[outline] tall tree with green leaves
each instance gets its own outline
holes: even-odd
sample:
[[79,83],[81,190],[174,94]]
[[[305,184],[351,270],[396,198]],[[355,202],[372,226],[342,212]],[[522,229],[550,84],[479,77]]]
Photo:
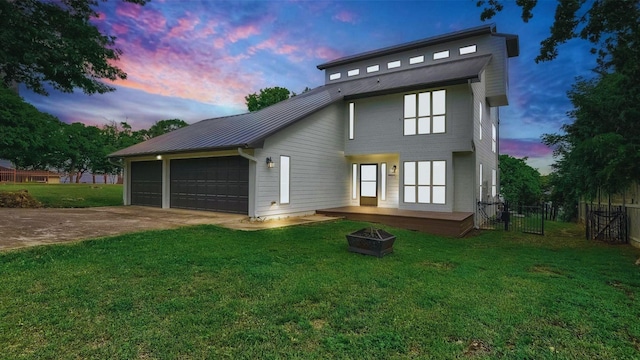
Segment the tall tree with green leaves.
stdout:
[[56,164],[60,156],[60,150],[64,143],[62,131],[62,124],[56,117],[39,111],[33,106],[25,101],[13,91],[0,84],[0,158],[9,160],[19,169],[45,169]]
[[507,201],[514,203],[529,205],[538,203],[542,198],[542,191],[540,174],[537,170],[526,164],[526,158],[520,159],[507,155],[500,155],[499,162],[500,179],[501,193]]
[[[0,81],[8,87],[15,83],[23,83],[28,88],[39,94],[47,95],[46,83],[59,91],[71,92],[76,88],[82,89],[86,94],[105,93],[116,89],[99,80],[104,79],[113,80],[126,79],[126,73],[114,64],[122,53],[115,45],[115,37],[101,32],[91,21],[98,16],[97,9],[99,0],[0,0],[0,77]],[[126,2],[144,5],[148,0],[121,0]]]
[[[550,36],[541,42],[541,47],[536,62],[552,60],[557,56],[560,45],[572,39],[584,39],[592,44],[591,53],[597,54],[598,64],[593,79],[578,79],[568,94],[574,109],[567,114],[574,121],[562,127],[560,133],[543,135],[543,142],[553,148],[557,161],[550,179],[553,200],[563,205],[566,218],[575,218],[578,201],[582,198],[593,199],[598,193],[613,194],[625,191],[632,183],[640,180],[640,88],[640,0],[558,0],[554,22],[550,30]],[[504,8],[501,0],[479,0],[478,6],[484,7],[481,19],[489,19]],[[532,19],[537,0],[520,0],[516,2],[522,9],[522,19],[526,22]]]
[[281,101],[289,99],[291,93],[288,89],[280,87],[274,87],[272,88],[266,88],[260,90],[259,94],[254,93],[246,96],[245,97],[246,104],[249,111],[252,112],[262,109],[277,103]]
[[144,131],[145,139],[150,139],[170,132],[187,126],[189,125],[184,120],[178,119],[167,119],[155,122],[149,129]]

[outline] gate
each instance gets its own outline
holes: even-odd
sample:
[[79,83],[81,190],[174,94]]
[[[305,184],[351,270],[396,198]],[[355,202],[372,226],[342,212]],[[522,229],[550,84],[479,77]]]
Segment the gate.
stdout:
[[599,240],[615,244],[623,244],[628,243],[627,220],[626,206],[617,206],[594,204],[586,204],[586,238],[589,240]]
[[482,202],[477,202],[476,217],[476,225],[481,229],[513,231],[542,235],[544,235],[544,222],[548,215],[548,205],[544,204],[531,205],[513,204],[506,202],[499,201],[491,202]]

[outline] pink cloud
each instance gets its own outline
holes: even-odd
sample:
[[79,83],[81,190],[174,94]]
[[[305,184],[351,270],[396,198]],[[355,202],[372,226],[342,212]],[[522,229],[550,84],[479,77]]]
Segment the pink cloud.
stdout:
[[167,37],[172,38],[184,38],[186,34],[192,33],[197,25],[200,23],[199,19],[195,18],[182,18],[178,20],[178,25],[173,27],[167,35]]
[[506,154],[519,158],[525,157],[536,158],[546,157],[552,154],[553,150],[540,142],[538,139],[510,139],[504,138],[500,140],[500,152]]
[[169,46],[159,47],[154,50],[147,49],[137,44],[133,43],[128,45],[137,51],[126,51],[117,64],[128,74],[128,79],[116,83],[121,86],[139,90],[149,93],[195,100],[207,103],[224,104],[235,104],[239,107],[244,107],[244,96],[258,88],[263,76],[259,73],[243,71],[241,67],[242,61],[249,56],[245,54],[230,56],[222,51],[213,51],[209,48],[196,44],[194,49],[189,49],[185,52],[177,52]]
[[249,24],[247,25],[241,26],[231,30],[227,35],[230,42],[234,43],[240,40],[248,38],[252,36],[260,33],[260,32],[257,26],[253,24]]
[[344,10],[342,10],[332,17],[333,19],[341,22],[354,24],[358,21],[357,15],[351,12]]
[[310,55],[320,59],[327,60],[331,60],[339,58],[343,56],[340,52],[332,48],[327,47],[323,46],[314,47]]
[[116,35],[120,36],[125,34],[128,33],[129,29],[128,26],[120,23],[117,23],[112,26],[112,30]]
[[272,53],[280,55],[289,55],[294,53],[298,51],[299,47],[294,45],[286,44],[281,45],[277,39],[273,38],[270,38],[254,46],[248,48],[247,51],[248,54],[253,55],[260,50],[270,50]]
[[116,9],[116,15],[134,20],[137,27],[148,33],[155,33],[164,31],[166,28],[166,18],[158,11],[148,8],[144,8],[138,5],[125,2],[121,2]]

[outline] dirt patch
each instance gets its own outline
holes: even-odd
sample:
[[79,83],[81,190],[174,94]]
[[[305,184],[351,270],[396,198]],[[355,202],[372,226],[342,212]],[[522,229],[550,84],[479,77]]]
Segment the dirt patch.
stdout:
[[27,190],[21,190],[17,191],[4,191],[0,192],[0,208],[41,208],[42,204],[30,195]]
[[231,222],[241,223],[248,216],[209,212],[172,209],[162,209],[132,206],[106,207],[75,209],[54,209],[50,208],[24,209],[0,208],[0,251],[15,248],[81,240],[85,239],[110,236],[146,230],[175,228],[188,225],[209,224],[215,224],[219,225]]
[[170,229],[185,226],[207,224],[218,225],[233,229],[249,231],[335,220],[336,218],[319,215],[314,215],[265,221],[250,221],[246,215],[176,209],[165,209],[136,206],[119,206],[117,207],[102,207],[75,209],[56,209],[52,208],[26,209],[0,208],[0,251],[24,247],[82,240],[150,230]]

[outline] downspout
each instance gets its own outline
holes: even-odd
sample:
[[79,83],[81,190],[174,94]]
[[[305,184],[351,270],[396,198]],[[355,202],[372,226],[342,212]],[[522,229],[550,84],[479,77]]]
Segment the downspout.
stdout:
[[257,159],[253,156],[249,155],[250,154],[245,153],[241,147],[238,147],[237,151],[240,156],[249,160],[257,163]]

